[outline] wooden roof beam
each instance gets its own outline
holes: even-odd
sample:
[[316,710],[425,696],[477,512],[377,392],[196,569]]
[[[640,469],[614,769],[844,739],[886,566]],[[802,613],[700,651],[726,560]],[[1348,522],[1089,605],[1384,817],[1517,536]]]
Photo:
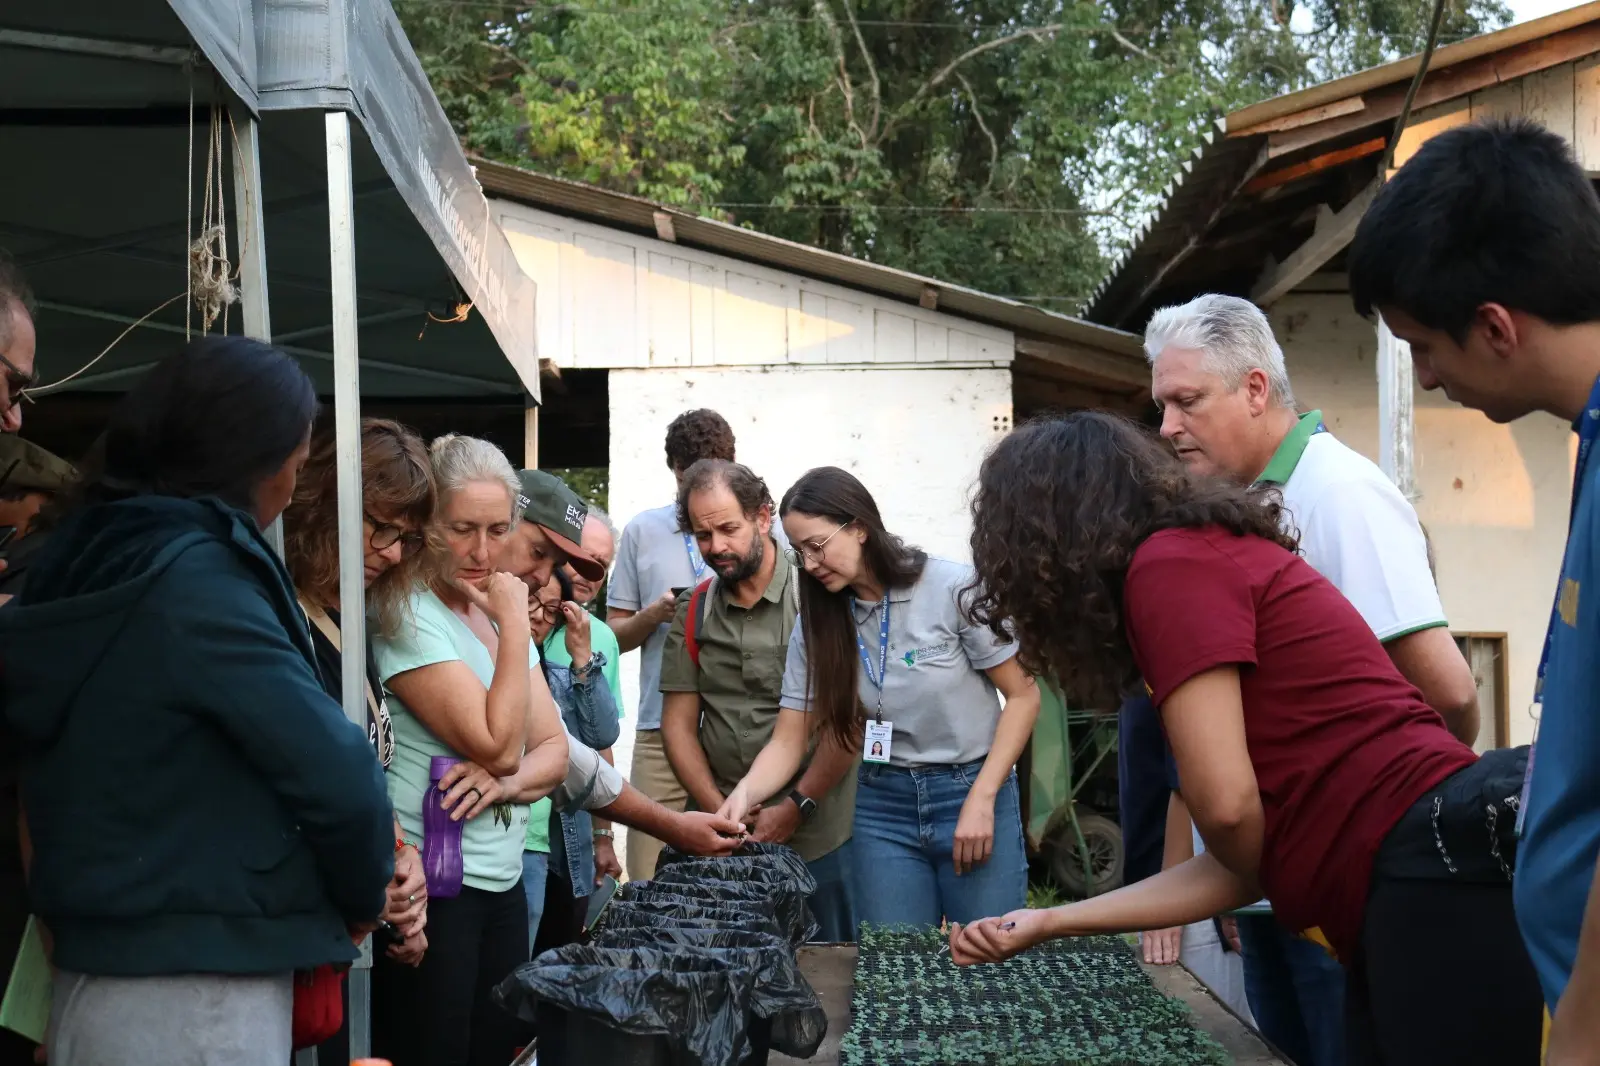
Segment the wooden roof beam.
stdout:
[[1148,365],[1143,358],[1125,357],[1053,341],[1017,336],[1015,340],[1015,354],[1037,361],[1051,371],[1052,375],[1102,391],[1127,395],[1149,392],[1151,378]]
[[[1600,51],[1600,20],[1545,37],[1531,40],[1511,48],[1429,72],[1419,88],[1413,107],[1413,114],[1425,108],[1568,62]],[[1363,107],[1304,125],[1267,133],[1267,157],[1271,159],[1315,146],[1329,140],[1399,117],[1408,85],[1401,83],[1362,94]],[[1280,124],[1292,116],[1274,120]]]
[[1313,235],[1280,264],[1270,262],[1251,292],[1251,300],[1262,307],[1267,307],[1313,275],[1349,244],[1362,217],[1376,195],[1381,183],[1375,179],[1339,211],[1334,213],[1327,205],[1319,206]]

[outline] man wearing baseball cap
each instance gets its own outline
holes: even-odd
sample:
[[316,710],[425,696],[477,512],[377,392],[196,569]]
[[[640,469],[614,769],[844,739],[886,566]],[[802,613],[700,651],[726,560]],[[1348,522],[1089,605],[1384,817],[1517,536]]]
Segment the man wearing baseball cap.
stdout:
[[581,547],[583,529],[588,513],[587,505],[559,478],[545,471],[523,469],[519,474],[521,490],[516,501],[516,511],[522,520],[509,535],[501,562],[502,568],[520,578],[535,589],[542,588],[550,579],[556,567],[568,562],[579,575],[596,582],[605,577],[605,566]]

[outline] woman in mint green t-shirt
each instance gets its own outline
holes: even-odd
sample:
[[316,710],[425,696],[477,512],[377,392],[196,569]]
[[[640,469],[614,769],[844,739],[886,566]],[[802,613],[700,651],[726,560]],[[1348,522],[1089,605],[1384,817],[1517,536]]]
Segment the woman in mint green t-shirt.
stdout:
[[406,834],[426,845],[423,807],[430,785],[430,766],[436,756],[462,760],[438,783],[443,807],[462,825],[462,879],[458,895],[441,898],[439,885],[430,884],[429,949],[418,967],[379,966],[373,974],[374,1053],[400,1066],[505,1066],[523,1041],[518,1021],[491,1002],[491,989],[527,958],[527,911],[519,879],[529,803],[564,773],[566,752],[562,727],[530,640],[527,585],[494,565],[515,527],[519,482],[504,454],[487,441],[451,435],[435,441],[429,451],[440,495],[434,530],[440,545],[431,582],[418,588],[408,603],[412,624],[373,645],[390,700],[396,747],[388,778],[391,799]]

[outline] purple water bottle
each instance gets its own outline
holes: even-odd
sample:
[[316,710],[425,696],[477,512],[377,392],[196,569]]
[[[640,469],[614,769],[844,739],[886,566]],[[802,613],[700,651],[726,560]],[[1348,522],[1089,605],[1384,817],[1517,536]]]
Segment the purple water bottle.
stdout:
[[440,779],[461,760],[453,757],[437,756],[430,760],[430,784],[423,797],[423,841],[422,854],[429,897],[434,898],[456,898],[463,885],[464,867],[462,848],[464,821],[454,821],[441,805],[443,795],[438,786]]

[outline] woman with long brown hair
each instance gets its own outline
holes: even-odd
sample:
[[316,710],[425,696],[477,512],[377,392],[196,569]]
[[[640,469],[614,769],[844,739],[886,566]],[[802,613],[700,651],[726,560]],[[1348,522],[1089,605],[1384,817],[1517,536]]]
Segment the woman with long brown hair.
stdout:
[[1014,764],[1030,736],[1039,706],[1039,691],[1015,663],[1016,643],[973,622],[965,607],[974,572],[965,565],[928,556],[886,530],[876,502],[861,481],[842,469],[824,466],[805,473],[779,504],[792,564],[800,568],[800,623],[792,634],[782,686],[781,710],[772,737],[720,811],[725,817],[744,817],[750,806],[776,794],[796,775],[815,733],[824,745],[861,755],[852,842],[856,914],[871,924],[938,925],[942,919],[965,921],[1024,901],[1027,873]]
[[[418,575],[427,526],[436,500],[427,448],[417,433],[393,421],[369,418],[361,422],[361,477],[363,489],[363,570],[369,616],[377,636],[395,636],[405,619],[405,605]],[[324,686],[335,700],[341,698],[342,644],[339,610],[339,564],[336,438],[330,428],[316,435],[283,520],[285,557],[301,607],[311,625],[311,638]],[[394,962],[415,966],[426,949],[426,883],[417,841],[406,837],[395,818],[395,875],[389,890],[378,944]],[[387,771],[394,754],[394,734],[382,684],[370,646],[363,650],[366,665],[367,733],[375,755]],[[335,1062],[348,1060],[346,1034],[343,1030],[318,1048],[321,1055]]]
[[1130,887],[1050,910],[1019,910],[951,931],[952,955],[957,963],[997,961],[1049,938],[1183,926],[1268,897],[1280,922],[1329,945],[1349,972],[1347,1048],[1353,1063],[1533,1064],[1538,1061],[1542,999],[1511,909],[1515,811],[1527,750],[1497,750],[1478,760],[1399,672],[1355,607],[1297,553],[1276,497],[1189,475],[1171,453],[1141,428],[1114,415],[1086,413],[1032,423],[1004,439],[983,464],[974,508],[973,557],[981,583],[973,613],[997,633],[1015,634],[1027,670],[1059,679],[1077,706],[1111,709],[1141,677],[1159,711],[1177,766],[1180,791],[1205,844],[1205,853]]

